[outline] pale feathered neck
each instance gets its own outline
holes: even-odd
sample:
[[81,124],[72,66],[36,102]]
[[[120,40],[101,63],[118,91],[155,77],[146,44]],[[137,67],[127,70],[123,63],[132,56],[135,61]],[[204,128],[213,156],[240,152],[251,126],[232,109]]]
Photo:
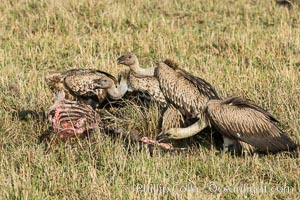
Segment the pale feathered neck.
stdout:
[[175,136],[174,140],[175,139],[180,139],[187,138],[191,137],[195,135],[205,128],[207,125],[206,121],[202,119],[201,121],[199,120],[193,124],[185,128],[175,128],[171,131],[170,131],[173,136]]
[[118,86],[113,85],[113,86],[107,89],[107,91],[110,97],[111,98],[116,100],[122,98],[124,96],[128,89],[128,85],[126,80],[121,80]]
[[133,71],[135,76],[138,77],[153,77],[155,73],[155,68],[157,67],[145,68],[141,68],[137,59],[134,64],[129,66],[132,71]]

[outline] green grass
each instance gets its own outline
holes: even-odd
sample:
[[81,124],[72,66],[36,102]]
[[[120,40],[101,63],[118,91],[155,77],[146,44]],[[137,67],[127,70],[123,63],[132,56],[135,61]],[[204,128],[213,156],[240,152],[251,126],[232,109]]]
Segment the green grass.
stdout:
[[[24,122],[13,117],[14,112],[27,109],[36,110],[46,109],[52,104],[54,96],[46,86],[44,76],[47,71],[77,68],[97,68],[117,75],[123,67],[116,65],[116,58],[127,51],[132,51],[138,55],[143,66],[152,66],[157,61],[166,58],[175,59],[186,70],[209,81],[223,97],[237,95],[251,99],[277,117],[283,127],[296,143],[300,143],[300,114],[299,110],[300,94],[300,13],[298,7],[292,10],[277,6],[274,1],[251,1],[247,0],[225,1],[184,0],[170,1],[102,1],[92,0],[12,1],[3,0],[0,5],[0,150],[0,199],[113,199],[122,197],[126,199],[141,198],[151,199],[170,198],[197,199],[202,198],[219,199],[299,199],[300,181],[299,159],[278,155],[235,157],[220,153],[213,148],[196,148],[188,152],[163,153],[157,150],[154,157],[150,157],[147,147],[141,149],[134,147],[129,152],[120,140],[115,141],[96,132],[96,142],[85,140],[74,143],[58,143],[45,153],[44,145],[37,145],[38,137],[47,128],[46,124],[32,120]],[[253,188],[263,185],[266,189],[256,193]],[[155,121],[150,121],[151,126],[144,131],[154,131]],[[276,192],[270,190],[277,186],[286,192]],[[147,114],[147,119],[151,118],[151,114]],[[155,120],[158,113],[153,113]],[[235,191],[243,187],[247,189]]]

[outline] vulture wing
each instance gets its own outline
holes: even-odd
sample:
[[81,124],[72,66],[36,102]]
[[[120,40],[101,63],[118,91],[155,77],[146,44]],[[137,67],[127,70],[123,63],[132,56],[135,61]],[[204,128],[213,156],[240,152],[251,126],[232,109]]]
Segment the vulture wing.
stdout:
[[200,93],[208,97],[210,98],[208,99],[220,99],[216,91],[212,85],[206,81],[202,79],[191,74],[183,69],[178,67],[178,64],[173,61],[169,59],[167,59],[163,62],[173,69],[179,74],[192,83],[198,89]]
[[195,77],[187,72],[181,69],[173,62],[167,59],[166,61],[158,63],[158,66],[155,71],[155,75],[159,81],[160,87],[167,101],[172,104],[178,109],[180,110],[185,117],[192,118],[197,117],[201,119],[204,116],[201,116],[208,101],[213,98],[218,98],[217,94],[211,85],[205,81],[199,78]]
[[180,111],[177,109],[171,104],[169,104],[168,108],[166,110],[163,115],[162,120],[161,130],[163,133],[170,129],[171,128],[177,128],[181,127],[184,123],[185,122],[183,117]]
[[266,111],[260,107],[244,99],[237,97],[233,97],[227,99],[223,101],[219,100],[213,100],[208,103],[206,110],[206,115],[212,125],[216,127],[225,137],[237,139],[256,147],[261,150],[268,152],[275,152],[287,150],[292,150],[296,148],[295,143],[291,140],[289,136],[284,133],[276,124],[277,120],[270,114]]
[[64,78],[64,82],[63,83],[70,93],[76,97],[90,99],[88,98],[97,99],[97,97],[100,104],[103,101],[107,95],[105,90],[103,89],[94,89],[94,81],[101,78],[109,76],[107,77],[111,78],[116,84],[117,82],[116,78],[109,74],[105,72],[99,70],[89,69],[74,69],[68,71],[63,74]]
[[148,93],[154,100],[163,104],[164,106],[166,103],[166,101],[164,96],[159,86],[159,84],[158,80],[154,77],[148,77],[138,78],[133,75],[130,73],[128,81],[130,86],[133,91],[139,91]]

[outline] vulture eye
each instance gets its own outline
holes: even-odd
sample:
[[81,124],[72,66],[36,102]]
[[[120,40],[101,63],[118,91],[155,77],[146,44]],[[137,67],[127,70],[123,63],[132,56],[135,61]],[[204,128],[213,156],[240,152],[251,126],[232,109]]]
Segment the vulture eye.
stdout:
[[131,59],[131,55],[130,54],[129,59]]

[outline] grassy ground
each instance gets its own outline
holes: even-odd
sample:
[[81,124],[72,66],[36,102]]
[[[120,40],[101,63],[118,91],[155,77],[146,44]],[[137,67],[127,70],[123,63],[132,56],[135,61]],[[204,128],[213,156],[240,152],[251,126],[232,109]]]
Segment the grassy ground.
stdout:
[[120,198],[129,199],[138,198],[155,199],[176,197],[186,199],[213,198],[239,199],[243,198],[284,199],[298,199],[300,190],[300,180],[299,159],[276,155],[241,157],[232,157],[218,152],[213,148],[197,148],[192,151],[180,153],[156,153],[155,157],[150,157],[147,149],[128,151],[120,141],[113,141],[96,133],[96,142],[82,141],[75,144],[65,143],[57,144],[50,152],[45,152],[44,146],[37,144],[38,137],[47,126],[42,123],[37,123],[34,119],[24,123],[11,115],[16,111],[29,109],[34,110],[46,109],[53,101],[53,96],[45,85],[44,76],[47,71],[77,68],[95,68],[105,70],[115,75],[123,68],[116,65],[116,58],[124,52],[133,51],[139,56],[142,65],[149,66],[164,58],[172,58],[179,62],[188,71],[209,81],[222,96],[238,95],[251,99],[275,115],[281,122],[282,126],[295,142],[300,142],[300,113],[299,109],[300,91],[300,12],[297,8],[290,10],[276,5],[274,1],[237,0],[233,1],[208,1],[200,0],[132,1],[65,0],[39,1],[29,0],[11,1],[3,0],[0,5],[0,146],[0,199],[111,199]]

